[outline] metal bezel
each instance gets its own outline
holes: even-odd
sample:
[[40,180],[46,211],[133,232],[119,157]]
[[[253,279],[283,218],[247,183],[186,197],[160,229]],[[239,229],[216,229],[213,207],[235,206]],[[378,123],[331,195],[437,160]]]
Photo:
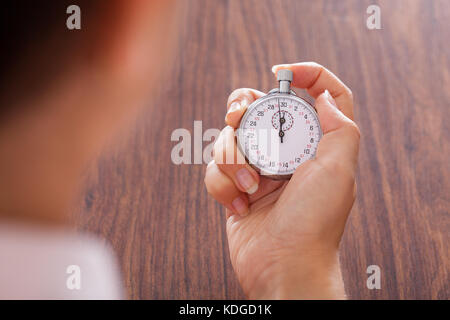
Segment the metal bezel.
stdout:
[[[237,144],[238,148],[252,168],[256,170],[260,174],[273,180],[288,180],[292,177],[293,173],[285,174],[275,174],[265,171],[249,161],[249,159],[245,151],[245,149],[241,141],[241,140],[245,139],[240,137],[242,135],[243,129],[241,125],[246,122],[251,110],[264,101],[278,96],[281,97],[288,98],[296,100],[307,108],[317,117],[319,129],[319,143],[323,135],[323,133],[317,112],[315,108],[308,102],[304,99],[298,96],[291,90],[291,94],[285,93],[279,93],[278,89],[273,89],[266,95],[254,101],[247,109],[240,122],[238,133],[236,136]],[[314,159],[317,152],[313,152],[310,159]]]

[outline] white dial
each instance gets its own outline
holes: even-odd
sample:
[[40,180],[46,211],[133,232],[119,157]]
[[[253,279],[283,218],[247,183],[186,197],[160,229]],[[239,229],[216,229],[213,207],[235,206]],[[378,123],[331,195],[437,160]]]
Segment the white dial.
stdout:
[[238,145],[241,151],[252,166],[258,170],[261,174],[266,175],[274,179],[289,179],[299,165],[315,156],[319,140],[322,136],[322,132],[317,114],[312,106],[304,100],[292,94],[273,93],[255,101],[248,109],[242,120],[237,133]]

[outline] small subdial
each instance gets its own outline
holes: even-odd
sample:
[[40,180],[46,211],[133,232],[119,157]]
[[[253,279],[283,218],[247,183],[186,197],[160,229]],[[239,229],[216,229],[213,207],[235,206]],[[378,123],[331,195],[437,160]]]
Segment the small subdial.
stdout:
[[[280,123],[281,122],[283,131],[286,131],[292,128],[294,121],[293,116],[287,111],[280,110],[273,114],[272,119],[272,126],[277,130],[279,129]],[[280,117],[280,112],[281,114],[281,120]]]

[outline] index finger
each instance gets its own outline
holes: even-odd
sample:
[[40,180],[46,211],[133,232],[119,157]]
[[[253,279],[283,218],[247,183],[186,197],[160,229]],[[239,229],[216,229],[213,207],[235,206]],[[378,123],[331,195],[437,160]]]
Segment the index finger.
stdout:
[[230,95],[227,102],[227,113],[225,119],[226,124],[234,128],[238,127],[241,119],[248,107],[252,102],[265,95],[264,93],[257,90],[246,88],[240,88],[233,91]]
[[307,89],[307,92],[315,99],[327,89],[336,102],[340,110],[349,118],[353,120],[354,116],[353,109],[353,96],[351,90],[335,75],[330,71],[318,63],[312,62],[300,62],[302,63],[276,65],[272,67],[272,71],[276,74],[279,69],[290,69],[293,73],[293,80],[292,85],[298,88]]

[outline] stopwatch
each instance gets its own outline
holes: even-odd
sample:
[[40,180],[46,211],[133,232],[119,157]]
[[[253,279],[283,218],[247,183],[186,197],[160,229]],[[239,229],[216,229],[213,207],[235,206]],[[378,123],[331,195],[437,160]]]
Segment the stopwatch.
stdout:
[[266,95],[254,101],[248,108],[241,120],[240,125],[236,132],[237,143],[238,147],[251,166],[262,175],[275,180],[281,180],[290,179],[296,168],[315,156],[318,144],[323,134],[317,113],[314,107],[305,100],[299,97],[290,87],[293,77],[292,71],[284,69],[277,72],[277,79],[279,84],[278,88],[273,89]]

